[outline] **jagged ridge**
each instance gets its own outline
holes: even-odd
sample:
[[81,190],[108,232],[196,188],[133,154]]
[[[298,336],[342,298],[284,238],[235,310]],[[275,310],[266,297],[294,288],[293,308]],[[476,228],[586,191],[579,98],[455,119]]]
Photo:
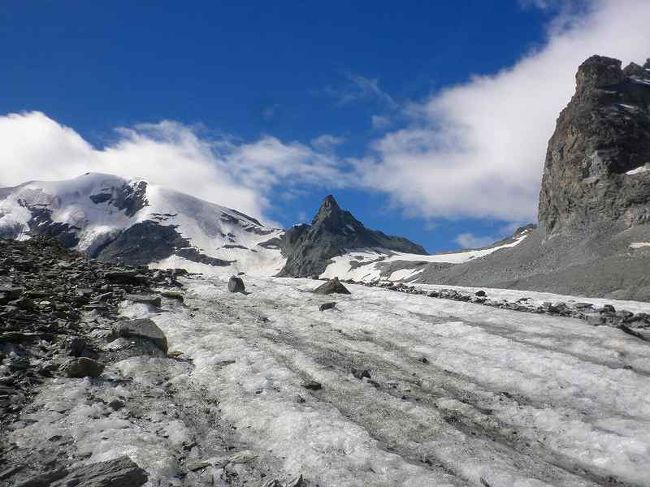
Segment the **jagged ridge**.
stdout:
[[279,275],[284,276],[297,277],[316,276],[323,273],[331,258],[356,248],[377,248],[416,254],[427,254],[426,250],[421,246],[403,237],[388,236],[379,231],[369,230],[348,211],[342,210],[333,196],[329,195],[323,201],[311,225],[302,225],[296,226],[286,232],[283,239],[282,247],[287,260],[285,265]]

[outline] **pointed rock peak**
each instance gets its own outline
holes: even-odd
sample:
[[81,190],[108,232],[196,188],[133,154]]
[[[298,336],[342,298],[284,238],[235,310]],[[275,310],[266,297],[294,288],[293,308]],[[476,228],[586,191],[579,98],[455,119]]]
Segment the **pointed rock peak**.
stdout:
[[603,87],[621,82],[623,78],[623,73],[621,68],[622,64],[620,60],[603,56],[593,55],[581,64],[576,75],[577,87],[578,90],[583,90]]
[[633,62],[630,63],[630,64],[626,66],[623,70],[623,74],[628,77],[633,76],[643,76],[645,73],[645,69],[641,66]]
[[322,221],[329,218],[333,215],[336,215],[342,213],[342,210],[335,199],[333,195],[328,195],[323,201],[312,223],[313,224],[319,221]]
[[335,210],[339,209],[340,211],[340,208],[336,200],[333,195],[329,194],[331,195],[326,196],[323,201],[321,205],[321,209],[331,210]]

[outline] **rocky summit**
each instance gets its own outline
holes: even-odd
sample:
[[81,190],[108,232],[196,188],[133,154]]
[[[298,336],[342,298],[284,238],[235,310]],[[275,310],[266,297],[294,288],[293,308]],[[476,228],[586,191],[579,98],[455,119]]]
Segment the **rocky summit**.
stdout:
[[285,232],[282,245],[283,253],[286,257],[286,262],[279,275],[283,276],[298,277],[318,276],[324,272],[331,258],[344,253],[348,250],[358,248],[372,248],[426,255],[427,251],[423,247],[402,237],[389,236],[379,231],[369,230],[348,211],[341,209],[334,197],[330,194],[323,201],[311,224],[298,225]]
[[531,231],[519,244],[458,265],[429,264],[420,275],[418,282],[524,289],[625,299],[650,300],[650,150],[650,61],[643,66],[631,64],[623,69],[620,60],[599,56],[591,56],[577,70],[575,94],[558,118],[556,128],[549,142],[539,200],[538,228]]
[[576,92],[566,108],[560,113],[555,131],[549,142],[539,201],[539,225],[548,234],[580,230],[592,225],[617,224],[625,228],[650,222],[650,59],[643,67],[633,63],[622,69],[620,60],[599,56],[592,56],[579,67],[576,77]]

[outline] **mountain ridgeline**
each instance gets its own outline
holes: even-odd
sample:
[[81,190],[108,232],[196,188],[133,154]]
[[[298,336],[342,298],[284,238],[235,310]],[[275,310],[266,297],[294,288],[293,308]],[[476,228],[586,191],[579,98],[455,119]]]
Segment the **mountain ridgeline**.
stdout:
[[282,248],[287,260],[279,275],[283,276],[300,277],[318,276],[324,272],[331,258],[357,248],[371,248],[426,255],[427,253],[423,247],[402,237],[389,236],[379,231],[369,230],[349,212],[341,209],[333,196],[329,195],[324,199],[320,208],[310,225],[304,224],[295,226],[286,232],[283,238]]
[[642,66],[632,63],[623,69],[620,60],[594,55],[581,64],[576,75],[576,92],[559,117],[547,149],[539,200],[538,225],[526,227],[508,239],[484,249],[428,256],[424,248],[406,239],[368,229],[349,212],[341,209],[332,195],[326,197],[311,224],[297,225],[287,230],[271,228],[235,210],[142,181],[91,173],[65,181],[49,182],[32,181],[13,188],[0,188],[0,238],[24,239],[44,234],[99,260],[160,267],[180,267],[199,272],[236,273],[298,277],[334,277],[365,280],[385,280],[466,286],[513,288],[626,299],[650,300],[650,60]]

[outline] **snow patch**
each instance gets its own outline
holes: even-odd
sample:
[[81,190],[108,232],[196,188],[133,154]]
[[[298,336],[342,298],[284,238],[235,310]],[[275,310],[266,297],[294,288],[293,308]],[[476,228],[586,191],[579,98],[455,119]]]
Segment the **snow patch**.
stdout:
[[633,175],[643,173],[649,171],[650,171],[650,163],[645,163],[645,164],[636,168],[626,172],[626,175]]
[[[399,262],[444,263],[459,264],[488,255],[499,250],[513,247],[519,244],[528,236],[528,232],[524,232],[513,241],[505,244],[483,249],[451,253],[428,255],[413,254],[397,252],[381,249],[358,249],[333,258],[333,261],[319,277],[331,279],[331,278],[350,279],[357,281],[369,282],[379,280],[381,276],[381,268],[390,263]],[[404,269],[392,273],[389,280],[393,281],[411,278],[423,270]]]
[[629,244],[630,248],[634,249],[638,249],[646,247],[650,247],[650,242],[634,242]]

